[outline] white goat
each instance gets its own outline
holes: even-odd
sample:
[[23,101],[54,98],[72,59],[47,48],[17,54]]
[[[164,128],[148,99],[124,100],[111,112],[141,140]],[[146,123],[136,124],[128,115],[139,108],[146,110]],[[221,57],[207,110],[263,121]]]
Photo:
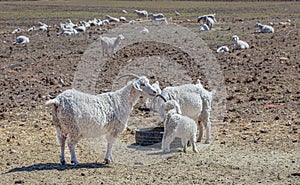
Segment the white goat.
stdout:
[[[210,143],[210,135],[211,123],[210,118],[211,106],[213,98],[215,91],[210,92],[203,87],[199,79],[196,84],[186,84],[178,86],[170,87],[170,86],[163,89],[161,95],[167,100],[171,99],[170,95],[178,102],[182,110],[182,114],[191,118],[198,124],[199,132],[199,136],[197,141],[201,141],[203,133],[203,124],[206,129],[206,138],[205,142],[206,144]],[[160,99],[158,102],[158,111],[162,119],[164,119],[164,104]]]
[[200,31],[206,31],[210,30],[209,26],[206,24],[200,26]]
[[105,18],[107,20],[110,22],[120,22],[120,19],[118,18],[113,17],[108,15],[106,15]]
[[25,44],[30,42],[29,38],[25,36],[19,36],[17,37],[15,42],[13,42],[13,45],[18,44]]
[[35,26],[33,26],[26,31],[30,32],[35,30]]
[[236,35],[235,34],[232,38],[232,39],[234,42],[234,48],[235,50],[239,50],[248,49],[249,48],[249,44],[246,42],[238,39],[240,38]]
[[134,13],[136,13],[140,19],[143,18],[148,18],[148,12],[145,10],[134,10]]
[[[103,53],[103,57],[106,54],[111,57],[113,56],[114,52],[115,49],[120,42],[120,41],[124,39],[124,36],[121,34],[116,37],[108,38],[110,37],[104,37],[100,36],[102,48]],[[110,50],[112,51],[109,51]]]
[[122,22],[126,22],[128,20],[124,17],[122,16],[118,19]]
[[186,152],[187,146],[189,139],[191,143],[193,148],[193,151],[197,153],[198,151],[196,147],[196,142],[197,126],[196,122],[192,119],[186,116],[181,115],[181,110],[179,104],[173,99],[166,101],[163,97],[161,98],[165,101],[164,106],[165,115],[164,126],[164,133],[162,141],[162,148],[163,152],[169,152],[170,150],[170,144],[174,141],[175,137],[177,137],[181,138],[182,148],[183,146],[183,151]]
[[155,18],[157,19],[152,19],[152,23],[153,22],[157,24],[168,24],[167,18]]
[[77,30],[72,28],[73,29],[66,29],[64,30],[60,33],[57,34],[67,35],[70,36],[70,35],[74,35],[78,34],[78,31]]
[[161,13],[155,14],[151,13],[150,15],[149,13],[149,18],[150,16],[152,20],[156,20],[158,18],[164,18],[164,15]]
[[79,26],[75,27],[75,30],[78,32],[86,32],[87,27],[86,22],[81,22],[81,24]]
[[22,30],[20,28],[16,28],[16,29],[12,31],[12,35],[13,34],[21,33]]
[[255,26],[256,28],[257,26],[260,30],[260,33],[274,33],[274,28],[273,27],[268,25],[264,25],[260,23],[257,22]]
[[210,30],[214,24],[215,23],[214,18],[210,17],[212,16],[205,15],[203,16],[199,16],[198,18],[198,22],[202,21],[203,19],[204,24],[206,24],[209,28]]
[[230,49],[226,46],[222,46],[218,48],[217,50],[218,54],[220,52],[228,52],[229,50]]
[[39,27],[39,31],[47,31],[48,30],[48,26],[44,25]]
[[144,76],[140,77],[135,75],[130,75],[136,78],[127,83],[127,85],[117,91],[105,93],[97,95],[93,95],[85,93],[72,89],[67,90],[58,95],[55,99],[50,100],[46,102],[46,105],[52,105],[52,120],[56,128],[58,140],[61,147],[61,157],[60,162],[62,165],[66,164],[64,152],[66,139],[71,155],[71,162],[77,165],[79,164],[76,158],[75,151],[76,144],[83,138],[92,138],[106,135],[107,145],[107,151],[104,159],[107,164],[113,161],[112,151],[112,147],[116,140],[118,135],[126,128],[128,119],[134,106],[141,94],[155,95],[156,93],[155,89],[150,84],[148,78]]

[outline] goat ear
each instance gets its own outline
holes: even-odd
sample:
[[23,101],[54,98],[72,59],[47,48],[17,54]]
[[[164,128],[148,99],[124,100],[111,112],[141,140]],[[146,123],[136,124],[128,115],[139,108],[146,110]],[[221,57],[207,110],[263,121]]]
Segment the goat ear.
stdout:
[[133,86],[136,90],[140,91],[144,91],[140,88],[140,81],[136,80],[138,81],[133,82]]

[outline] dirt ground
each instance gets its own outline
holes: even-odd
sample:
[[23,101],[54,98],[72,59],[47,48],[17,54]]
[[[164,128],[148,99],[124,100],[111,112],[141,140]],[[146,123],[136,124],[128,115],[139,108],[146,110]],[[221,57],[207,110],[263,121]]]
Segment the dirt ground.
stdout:
[[[27,16],[0,19],[1,25],[8,25],[0,29],[0,173],[0,184],[176,184],[300,184],[300,37],[300,30],[296,28],[300,23],[299,4],[288,4],[288,10],[282,9],[275,3],[267,9],[260,8],[256,10],[272,14],[284,12],[288,17],[277,17],[279,16],[241,18],[235,17],[247,10],[234,7],[219,17],[220,9],[209,8],[212,12],[216,11],[218,21],[211,31],[199,33],[198,29],[199,25],[194,19],[180,18],[169,22],[186,27],[198,34],[207,44],[216,58],[223,74],[227,93],[226,100],[226,111],[221,120],[211,120],[217,128],[212,144],[208,145],[198,143],[199,153],[195,154],[189,149],[187,154],[175,151],[168,155],[162,155],[159,150],[145,151],[134,148],[134,132],[124,131],[114,149],[116,161],[108,165],[103,164],[103,154],[105,150],[105,142],[99,142],[97,146],[85,139],[78,144],[76,151],[80,166],[70,165],[69,154],[67,150],[67,166],[60,166],[59,162],[60,148],[57,142],[55,129],[51,122],[51,109],[44,107],[45,101],[74,86],[74,77],[88,47],[98,39],[100,35],[120,24],[104,26],[102,30],[91,28],[87,32],[74,36],[57,35],[59,22],[65,22],[67,17]],[[132,45],[117,52],[115,56],[102,66],[101,73],[96,77],[95,88],[98,94],[112,89],[112,82],[123,68],[139,56],[148,56],[161,57],[160,51],[170,52],[170,61],[186,71],[190,71],[188,81],[195,82],[199,77],[207,88],[211,89],[208,79],[200,68],[194,67],[186,53],[178,52],[177,48],[153,42],[146,42]],[[52,26],[49,31],[26,33],[32,40],[28,45],[11,45],[16,36],[10,33],[17,27],[26,29],[40,20]],[[140,110],[144,106],[140,103],[135,106],[128,125],[133,129],[142,125],[154,125],[158,123],[156,114]],[[226,44],[232,48],[231,37],[235,34],[249,43],[250,49],[243,51],[232,51],[225,53],[215,53],[217,47]],[[257,21],[274,24],[275,34],[257,34],[254,26]],[[51,9],[58,11],[77,11],[77,7],[62,7],[50,5],[26,7],[35,12],[38,8]],[[1,2],[0,11],[20,11],[25,5]],[[162,76],[149,75],[151,81],[159,80],[162,87],[172,84]],[[87,14],[74,16],[71,20],[92,19]],[[122,7],[114,9],[101,9],[103,11],[119,12]],[[291,26],[282,24],[287,18],[291,19]],[[93,7],[85,5],[85,11],[94,11]],[[190,9],[191,14],[198,11],[194,9]],[[100,58],[95,56],[95,62]]]

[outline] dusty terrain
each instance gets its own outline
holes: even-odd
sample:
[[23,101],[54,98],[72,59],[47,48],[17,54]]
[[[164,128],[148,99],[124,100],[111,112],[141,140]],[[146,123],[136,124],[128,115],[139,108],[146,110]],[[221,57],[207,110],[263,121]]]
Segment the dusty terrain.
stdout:
[[[194,15],[200,14],[197,8],[185,7],[177,8],[186,13],[172,22],[187,27],[199,35],[211,49],[221,68],[227,92],[226,101],[226,112],[221,120],[213,120],[213,124],[218,128],[211,145],[198,144],[201,153],[195,154],[189,149],[189,153],[174,152],[166,156],[160,154],[159,150],[143,155],[143,151],[126,153],[134,143],[134,134],[124,131],[115,148],[116,162],[108,165],[102,164],[105,143],[100,142],[101,146],[95,146],[86,140],[80,142],[76,150],[78,159],[81,164],[77,167],[70,165],[60,167],[59,160],[60,153],[54,127],[51,122],[51,108],[45,108],[43,103],[66,89],[74,87],[74,79],[85,51],[102,34],[119,25],[109,25],[100,30],[93,28],[84,33],[74,36],[65,36],[57,35],[57,25],[69,18],[75,21],[92,19],[96,16],[102,18],[107,12],[118,15],[123,8],[133,10],[132,6],[115,5],[110,8],[103,6],[95,7],[88,3],[84,6],[59,6],[59,2],[41,2],[20,2],[13,4],[1,1],[0,8],[3,16],[0,20],[2,27],[0,31],[0,177],[0,184],[176,184],[300,184],[300,62],[299,58],[300,48],[300,31],[296,29],[300,23],[299,3],[265,3],[253,10],[253,3],[249,3],[249,7],[244,4],[234,3],[223,7],[212,4],[205,4],[204,13],[216,12],[218,21],[212,31],[200,33]],[[152,56],[157,57],[169,52],[170,61],[187,71],[192,83],[199,78],[209,90],[208,77],[200,69],[194,67],[186,54],[173,47],[153,42],[133,44],[117,52],[115,56],[102,66],[102,72],[96,77],[95,89],[98,94],[112,89],[112,83],[120,71],[138,56]],[[11,45],[16,36],[10,32],[18,27],[26,29],[40,21],[53,26],[48,32],[39,32],[25,33],[32,39],[28,45]],[[143,104],[137,104],[134,110],[129,124],[131,128],[138,127],[139,123],[143,125],[152,125],[157,122],[153,113],[139,110]],[[243,51],[231,51],[227,53],[215,53],[217,47],[226,44],[232,48],[231,37],[234,33],[250,44],[250,49]],[[276,32],[273,34],[257,34],[254,26],[257,21],[265,23],[273,22]],[[151,81],[159,80],[163,88],[171,82],[163,76],[149,75]],[[152,11],[167,11],[171,16],[171,9],[156,8],[153,4]],[[287,18],[291,19],[292,25],[281,25]],[[42,10],[55,12],[50,14],[43,14]],[[136,18],[135,14],[130,14],[131,18]],[[20,12],[25,6],[27,11]],[[69,155],[67,150],[67,159],[69,164]],[[288,35],[289,30],[296,30]],[[67,15],[65,11],[74,12]],[[95,56],[96,62],[100,58]],[[135,4],[139,7],[143,4]]]

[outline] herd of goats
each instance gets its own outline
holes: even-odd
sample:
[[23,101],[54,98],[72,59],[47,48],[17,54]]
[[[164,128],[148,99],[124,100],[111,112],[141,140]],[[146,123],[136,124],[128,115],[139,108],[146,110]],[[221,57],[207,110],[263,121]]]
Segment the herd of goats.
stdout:
[[[113,92],[108,92],[97,95],[88,94],[72,89],[66,90],[53,99],[47,101],[46,105],[52,106],[52,120],[56,128],[58,140],[61,147],[61,157],[60,162],[62,165],[66,164],[65,157],[65,144],[67,143],[71,156],[71,163],[79,165],[75,153],[75,147],[79,140],[83,138],[97,137],[105,135],[107,142],[107,148],[105,158],[106,163],[113,161],[112,148],[118,136],[127,126],[128,119],[134,106],[142,95],[150,99],[152,110],[158,112],[164,123],[164,133],[162,141],[162,150],[169,153],[171,142],[177,137],[181,138],[182,148],[186,153],[188,140],[190,142],[194,152],[197,152],[196,141],[200,142],[202,138],[204,129],[206,134],[205,139],[206,144],[210,143],[211,127],[210,115],[212,102],[215,91],[209,91],[204,88],[199,80],[194,84],[186,84],[178,86],[169,86],[161,90],[158,82],[151,84],[146,76],[138,76],[134,74],[122,75],[118,80],[125,77],[131,79],[124,87]],[[125,17],[115,18],[110,16],[106,16],[105,20],[95,19],[87,21],[81,21],[76,25],[69,19],[67,23],[60,23],[61,35],[75,35],[81,32],[86,32],[87,29],[93,26],[100,26],[114,22],[125,22],[129,24],[136,24],[135,20],[127,21]],[[100,37],[103,51],[103,55],[112,56],[116,47],[124,38],[123,34],[116,37]],[[168,21],[162,13],[148,15],[148,12],[144,10],[135,10],[140,22],[143,19],[148,20],[148,16],[152,18],[148,21],[152,21],[158,24],[168,24]],[[201,15],[197,20],[201,23],[200,27],[200,31],[206,31],[211,30],[216,20],[215,14]],[[235,34],[232,38],[235,50],[248,49],[250,45],[246,42],[241,40]],[[274,27],[257,23],[256,25],[260,30],[261,33],[274,33]],[[39,29],[34,26],[27,30],[29,33],[35,30],[46,31],[51,27],[43,23],[39,22]],[[13,44],[26,44],[30,42],[28,37],[22,35],[17,37]],[[225,46],[218,48],[217,52],[228,52],[229,48]],[[22,33],[22,29],[18,28],[11,33],[16,34]],[[149,32],[145,27],[140,33],[145,33]],[[199,130],[199,135],[196,139],[197,129]],[[123,13],[127,15],[127,11],[123,10]],[[175,11],[176,17],[180,14]]]

